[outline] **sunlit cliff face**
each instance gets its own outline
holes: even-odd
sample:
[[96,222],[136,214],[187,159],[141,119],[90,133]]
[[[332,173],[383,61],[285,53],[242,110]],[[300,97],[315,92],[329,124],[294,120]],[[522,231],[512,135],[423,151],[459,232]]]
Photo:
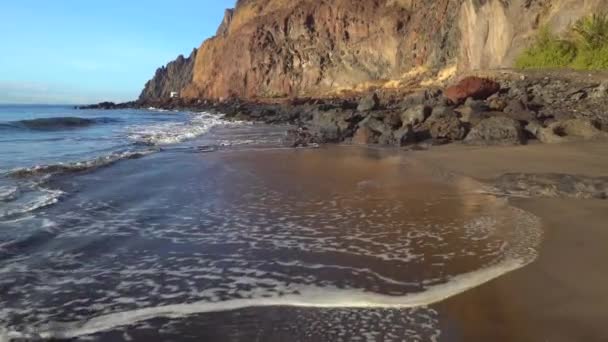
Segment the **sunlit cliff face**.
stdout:
[[474,0],[393,0],[365,1],[345,0],[323,1],[248,0],[240,1],[234,13],[228,12],[221,31],[227,33],[205,41],[194,65],[193,82],[185,91],[186,96],[219,98],[232,96],[247,97],[277,97],[289,95],[320,94],[339,88],[352,88],[366,82],[396,80],[405,77],[412,68],[423,67],[434,69],[457,65],[460,71],[481,68],[508,67],[540,26],[546,23],[557,29],[565,28],[568,22],[603,5],[600,0],[514,0],[507,3],[499,0],[480,1]]
[[449,76],[454,77],[469,70],[510,67],[518,55],[534,38],[539,28],[546,25],[558,32],[565,29],[574,21],[584,15],[608,9],[608,2],[601,0],[380,0],[373,1],[351,0],[316,1],[310,0],[240,0],[234,11],[227,11],[216,36],[204,41],[192,63],[178,63],[184,70],[176,70],[169,75],[158,75],[146,93],[163,94],[176,89],[155,89],[154,85],[182,86],[182,95],[187,98],[225,99],[229,97],[252,98],[273,98],[291,96],[323,96],[341,90],[365,89],[367,85],[399,85],[424,71],[426,80],[440,77],[445,70],[450,70]]

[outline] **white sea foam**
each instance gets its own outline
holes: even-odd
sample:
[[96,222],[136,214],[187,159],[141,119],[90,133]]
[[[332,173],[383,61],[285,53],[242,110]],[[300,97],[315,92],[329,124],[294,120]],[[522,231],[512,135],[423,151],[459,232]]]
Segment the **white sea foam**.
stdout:
[[[4,315],[0,307],[0,318],[16,314],[31,318],[32,327],[12,326],[11,336],[18,338],[75,338],[141,323],[156,318],[180,318],[197,314],[253,307],[283,306],[311,308],[396,309],[424,307],[465,291],[526,265],[535,259],[541,231],[538,218],[502,202],[489,213],[464,220],[458,216],[440,222],[430,213],[404,222],[401,215],[409,207],[392,200],[379,201],[370,207],[359,207],[356,201],[369,201],[364,197],[345,193],[329,198],[301,198],[296,202],[287,200],[283,194],[248,179],[248,186],[239,190],[240,199],[219,207],[201,196],[191,196],[187,203],[175,203],[175,197],[159,194],[152,203],[142,203],[143,207],[106,211],[110,204],[95,200],[78,204],[78,210],[54,215],[64,239],[94,236],[98,238],[139,235],[165,242],[163,253],[116,248],[87,259],[85,254],[56,251],[24,255],[22,260],[14,260],[0,268],[0,275],[14,272],[47,275],[46,269],[53,269],[53,276],[45,276],[41,282],[28,282],[10,289],[6,297],[24,298],[7,305]],[[416,263],[427,266],[425,274],[392,273],[382,267],[374,268],[371,259],[404,266]],[[469,273],[450,276],[448,261],[474,256],[476,252],[483,261],[471,268]],[[184,191],[205,192],[215,179],[195,178],[195,186],[186,181],[181,187]],[[31,301],[24,293],[45,293],[45,299],[64,294],[67,299],[59,310],[52,301]],[[138,220],[149,210],[164,215],[166,222]],[[226,249],[226,255],[205,256],[206,246],[218,251]],[[23,261],[28,258],[49,261],[43,268]],[[286,259],[270,257],[266,253],[288,251]],[[66,324],[52,322],[58,311]],[[77,225],[67,229],[61,223],[77,220]],[[340,259],[331,256],[346,256],[351,262],[340,264]],[[107,279],[121,279],[118,285],[108,285]],[[297,258],[298,253],[313,256],[310,260]],[[184,255],[183,251],[193,246],[197,252]],[[53,265],[73,265],[67,271]],[[442,197],[433,205],[454,199]]]
[[4,218],[23,214],[34,211],[38,209],[52,205],[58,202],[60,197],[65,193],[59,190],[51,190],[38,187],[38,188],[26,192],[14,200],[0,205],[0,218]]
[[52,330],[29,333],[9,332],[4,332],[4,338],[36,338],[51,339],[55,338],[70,339],[107,331],[120,327],[158,318],[168,318],[172,319],[181,318],[196,314],[225,311],[229,311],[252,307],[288,306],[293,307],[320,308],[384,308],[403,309],[427,306],[444,300],[455,295],[471,289],[524,266],[531,261],[524,259],[508,259],[498,264],[479,270],[453,277],[446,283],[429,287],[423,292],[401,296],[391,296],[351,289],[347,290],[327,287],[307,286],[298,289],[299,295],[289,295],[280,297],[236,299],[218,302],[202,301],[190,303],[151,307],[103,315],[84,322],[63,323],[61,328]]
[[107,166],[122,160],[139,158],[148,155],[157,151],[158,150],[147,150],[145,151],[131,151],[117,152],[102,156],[92,159],[83,161],[53,164],[49,165],[38,165],[27,168],[19,168],[11,170],[9,174],[16,177],[33,176],[42,176],[52,174],[68,172],[77,172]]
[[231,124],[219,115],[214,115],[206,113],[193,113],[188,121],[181,123],[175,122],[141,126],[132,126],[127,129],[129,139],[136,142],[151,145],[167,145],[181,142],[195,138],[207,132],[215,126]]
[[38,165],[31,167],[14,169],[8,172],[9,176],[20,178],[25,178],[25,181],[14,182],[17,185],[0,186],[0,218],[8,218],[28,213],[55,204],[65,194],[62,190],[44,188],[35,181],[31,181],[29,177],[37,177],[44,179],[52,175],[64,173],[85,171],[107,166],[122,160],[139,158],[157,151],[155,150],[149,150],[145,151],[135,151],[117,152],[89,160],[67,163],[60,163],[48,165]]
[[0,201],[8,201],[14,199],[18,194],[18,187],[14,186],[0,186]]

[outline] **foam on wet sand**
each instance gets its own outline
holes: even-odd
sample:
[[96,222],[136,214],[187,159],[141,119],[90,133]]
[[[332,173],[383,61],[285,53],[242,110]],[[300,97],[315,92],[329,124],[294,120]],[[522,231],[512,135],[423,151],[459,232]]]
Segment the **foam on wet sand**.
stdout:
[[[475,182],[461,180],[456,187],[428,176],[428,170],[389,152],[337,148],[328,150],[264,150],[206,154],[200,158],[168,151],[64,180],[80,191],[38,214],[54,222],[38,233],[39,222],[21,222],[20,232],[31,228],[33,236],[44,233],[45,239],[25,237],[4,247],[14,255],[0,263],[0,270],[5,276],[0,283],[10,289],[9,296],[1,299],[3,308],[0,317],[12,336],[41,336],[45,338],[70,338],[105,332],[159,318],[188,320],[188,316],[220,311],[279,306],[325,309],[419,309],[416,314],[433,312],[428,306],[489,281],[534,261],[541,234],[539,219],[492,196],[476,193]],[[127,193],[118,189],[139,189]],[[61,178],[54,183],[62,188]],[[57,314],[63,323],[56,323]]]

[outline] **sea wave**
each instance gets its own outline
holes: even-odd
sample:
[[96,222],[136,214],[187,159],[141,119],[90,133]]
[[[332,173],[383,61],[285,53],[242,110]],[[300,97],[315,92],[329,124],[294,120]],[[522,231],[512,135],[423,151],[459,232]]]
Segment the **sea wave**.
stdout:
[[[541,223],[539,218],[520,209],[508,207],[506,214],[513,220],[511,229],[515,233],[509,238],[515,240],[510,243],[504,257],[482,268],[450,277],[440,283],[428,284],[418,291],[395,295],[375,292],[360,288],[313,284],[270,282],[264,282],[268,287],[242,290],[236,292],[234,297],[226,300],[218,300],[218,295],[226,290],[222,287],[208,289],[198,294],[208,299],[144,307],[103,314],[88,320],[67,322],[54,322],[23,331],[5,329],[4,333],[5,339],[72,339],[109,331],[122,327],[129,326],[156,319],[180,319],[194,315],[215,312],[223,312],[255,307],[292,307],[334,309],[411,309],[427,307],[496,279],[508,273],[526,266],[536,259],[538,247],[542,239]],[[473,235],[485,234],[485,230],[479,231],[484,222],[473,222],[466,230],[471,229]],[[241,284],[250,284],[252,280],[258,283],[261,279],[242,276],[235,280]]]
[[64,192],[59,190],[46,189],[41,187],[34,187],[26,191],[20,191],[19,197],[13,197],[10,201],[0,204],[0,219],[9,218],[28,213],[57,203]]
[[232,123],[224,119],[222,115],[215,115],[207,113],[199,113],[191,115],[190,119],[186,122],[181,122],[161,123],[152,125],[140,126],[132,126],[127,129],[129,139],[136,143],[148,145],[166,145],[179,143],[191,139],[195,138],[203,134],[208,132],[211,128],[222,125],[230,125]]
[[103,124],[120,122],[120,120],[106,117],[92,118],[68,117],[52,117],[48,118],[45,118],[22,120],[6,122],[0,122],[0,129],[25,130],[34,130],[45,131],[71,129],[83,128],[98,124]]
[[522,259],[510,259],[496,265],[454,277],[446,283],[429,287],[425,291],[401,296],[394,296],[368,292],[356,289],[342,289],[329,287],[307,286],[299,289],[299,294],[261,298],[246,298],[215,302],[204,301],[145,308],[99,316],[86,322],[58,323],[53,324],[54,329],[46,331],[29,332],[5,331],[5,339],[72,339],[94,334],[154,319],[163,318],[175,319],[203,313],[230,311],[253,307],[260,307],[281,306],[330,309],[335,308],[354,308],[369,309],[373,308],[394,309],[405,309],[429,306],[490,281],[526,265],[529,261]]
[[67,173],[88,171],[111,165],[119,161],[127,159],[137,159],[158,151],[159,150],[153,149],[148,150],[116,152],[90,160],[68,163],[60,163],[48,165],[39,165],[32,167],[14,169],[8,172],[8,176],[18,178],[22,178],[38,176],[45,176],[49,175]]
[[7,201],[14,199],[18,194],[18,187],[14,186],[0,186],[0,202]]

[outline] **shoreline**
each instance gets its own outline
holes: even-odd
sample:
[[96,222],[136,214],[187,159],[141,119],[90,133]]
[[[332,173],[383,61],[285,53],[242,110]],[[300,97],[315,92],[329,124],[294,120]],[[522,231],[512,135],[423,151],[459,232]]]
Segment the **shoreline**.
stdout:
[[[549,338],[553,341],[601,341],[608,334],[604,327],[605,301],[608,297],[608,275],[597,274],[608,254],[605,249],[608,200],[571,198],[569,192],[547,193],[542,196],[532,192],[527,198],[498,193],[499,197],[508,197],[511,205],[541,218],[545,237],[536,260],[520,269],[512,269],[496,278],[484,278],[483,284],[431,305],[429,309],[437,313],[442,335],[439,341],[537,341]],[[430,189],[417,181],[423,178],[448,175],[447,181],[463,176],[473,180],[459,184],[451,184],[466,194],[471,184],[495,185],[494,181],[506,173],[533,175],[552,173],[569,174],[600,179],[607,176],[608,158],[605,154],[608,141],[592,141],[554,145],[536,144],[512,147],[479,147],[454,144],[436,147],[424,152],[416,151],[403,152],[396,149],[373,149],[380,155],[394,155],[409,162],[402,169],[392,168],[385,173],[389,191],[398,191],[394,183],[406,181],[418,183],[403,188],[400,193],[410,193],[417,199],[421,198],[418,192]],[[218,159],[229,158],[254,168],[261,175],[272,178],[272,184],[298,184],[292,181],[295,170],[318,177],[316,184],[327,178],[328,172],[320,167],[335,158],[319,158],[319,153],[309,153],[304,149],[287,155],[307,154],[316,158],[301,160],[297,165],[293,159],[284,159],[285,163],[273,162],[247,152],[236,155],[211,155],[211,165],[229,165],[233,163],[217,163]],[[152,170],[152,165],[171,165],[166,175],[175,174],[175,164],[158,161],[164,159],[184,162],[176,170],[191,170],[197,176],[177,177],[181,182],[186,179],[201,182],[199,176],[205,168],[199,159],[186,156],[177,159],[169,153],[142,159]],[[377,176],[382,170],[376,165],[361,165],[361,160],[338,164],[345,169],[333,172],[332,186],[355,173],[365,171]],[[103,170],[109,183],[122,188],[117,182],[126,178],[124,172],[134,175],[128,163]],[[359,155],[367,156],[367,148],[343,146],[354,151],[343,151],[348,160]],[[415,168],[421,165],[424,173],[408,178],[408,166]],[[270,172],[275,168],[287,168],[288,172]],[[581,235],[580,222],[585,222],[588,226]],[[215,313],[212,317],[222,317],[231,313]],[[149,180],[138,180],[144,184],[159,183]],[[102,191],[113,192],[112,188],[101,187]],[[256,308],[254,312],[266,312],[264,308]],[[343,184],[344,188],[351,189],[353,184]],[[290,175],[286,180],[275,175]],[[233,184],[233,190],[240,192],[238,185]],[[192,312],[192,308],[185,306],[185,311]],[[328,151],[338,148],[330,145]],[[131,204],[140,202],[131,198]],[[109,320],[114,322],[114,316],[108,316]],[[244,185],[251,180],[247,176]],[[82,329],[91,327],[85,323]]]
[[[442,318],[444,335],[440,341],[605,341],[608,335],[605,323],[608,301],[608,273],[603,272],[603,261],[608,259],[605,243],[608,239],[608,157],[605,152],[608,148],[608,90],[599,79],[584,80],[568,75],[568,80],[541,75],[498,79],[501,86],[498,96],[456,104],[446,102],[442,94],[429,89],[406,94],[372,92],[354,97],[291,100],[275,103],[231,101],[223,102],[205,102],[194,109],[225,113],[229,119],[294,124],[299,128],[290,132],[292,146],[306,146],[316,143],[342,143],[367,146],[396,146],[413,159],[441,170],[471,178],[487,185],[492,194],[509,198],[510,204],[541,218],[544,236],[537,259],[531,264],[432,306]],[[414,131],[413,139],[380,142],[382,136],[392,136],[402,129],[406,111],[422,106],[422,123],[418,122],[405,130],[406,135]],[[475,143],[463,142],[462,127],[468,135],[474,127],[496,117],[509,119],[487,129]],[[448,109],[438,116],[439,127],[436,131],[449,136],[426,136],[420,139],[418,127],[430,134],[433,127],[425,124],[438,108]],[[358,108],[370,99],[377,104],[366,110]],[[175,101],[164,109],[187,108]],[[513,130],[505,132],[501,128],[505,122],[512,123]],[[397,113],[400,118],[393,128],[386,129]],[[489,107],[506,103],[500,112]],[[363,129],[369,130],[357,140],[357,132]]]
[[[603,272],[603,261],[608,259],[608,250],[604,247],[608,237],[608,201],[600,199],[590,199],[549,194],[524,197],[510,197],[509,203],[541,218],[544,234],[544,238],[539,249],[539,256],[533,263],[433,306],[449,323],[444,327],[446,340],[483,341],[604,341],[608,336],[608,331],[605,326],[606,308],[608,301],[608,273]],[[608,148],[608,141],[597,142],[571,143],[559,145],[537,145],[513,147],[476,148],[473,153],[470,147],[447,146],[422,153],[412,151],[411,156],[416,160],[488,183],[505,173],[540,174],[546,173],[569,174],[592,177],[608,177],[608,158],[604,153]]]
[[177,98],[157,99],[142,98],[136,101],[119,104],[104,102],[96,105],[76,107],[80,109],[119,109],[132,108],[141,109],[154,108],[168,110],[203,111],[225,115],[228,120],[261,122],[269,124],[290,124],[296,127],[288,133],[286,140],[294,147],[303,147],[316,144],[339,143],[386,146],[415,149],[427,149],[432,146],[460,143],[475,146],[500,146],[523,145],[539,142],[550,144],[608,137],[608,115],[602,108],[608,108],[608,78],[603,74],[592,77],[587,73],[568,70],[532,71],[505,70],[476,71],[447,87],[443,84],[388,88],[377,87],[359,91],[351,91],[314,98],[309,97],[242,99],[238,98],[220,99]]

